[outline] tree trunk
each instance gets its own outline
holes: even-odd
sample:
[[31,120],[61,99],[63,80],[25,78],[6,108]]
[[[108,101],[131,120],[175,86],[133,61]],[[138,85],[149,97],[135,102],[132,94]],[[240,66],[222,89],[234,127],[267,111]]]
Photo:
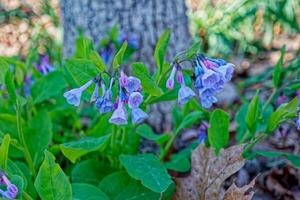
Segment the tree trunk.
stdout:
[[[65,57],[71,56],[74,51],[74,47],[78,26],[82,29],[86,35],[92,38],[95,45],[116,22],[120,25],[120,29],[129,35],[134,35],[138,37],[139,41],[139,50],[135,58],[138,61],[145,62],[152,72],[154,62],[153,53],[159,37],[166,28],[170,28],[172,31],[167,57],[170,58],[180,51],[184,49],[188,46],[190,39],[188,28],[188,20],[186,14],[187,9],[185,4],[185,0],[61,0],[62,19],[64,31],[64,46],[63,53]],[[161,113],[166,113],[164,106],[159,105],[154,120],[159,122],[160,127],[166,117]]]

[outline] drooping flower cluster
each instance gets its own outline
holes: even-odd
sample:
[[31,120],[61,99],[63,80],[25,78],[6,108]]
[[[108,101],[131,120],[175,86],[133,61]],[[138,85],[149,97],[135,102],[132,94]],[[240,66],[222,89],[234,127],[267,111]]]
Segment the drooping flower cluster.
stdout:
[[[194,67],[194,73],[196,78],[194,85],[198,91],[200,98],[201,105],[205,108],[211,108],[212,104],[217,102],[216,94],[222,90],[225,84],[231,80],[234,69],[234,65],[225,61],[221,59],[216,59],[208,58],[203,55],[197,55],[194,59],[195,66]],[[184,81],[182,74],[181,66],[178,64],[173,64],[173,68],[169,78],[167,81],[166,86],[169,89],[173,89],[174,85],[174,78],[177,71],[177,81],[181,86],[178,95],[178,102],[180,106],[188,102],[190,98],[196,95],[189,87],[185,86]]]
[[[110,123],[118,125],[124,125],[128,124],[128,114],[126,108],[126,104],[131,110],[131,115],[132,123],[136,124],[144,121],[148,116],[140,107],[143,101],[143,97],[141,93],[141,82],[138,78],[131,76],[127,77],[123,71],[121,71],[120,76],[117,80],[118,80],[119,84],[119,93],[114,104],[113,99],[112,88],[116,80],[113,76],[110,80],[108,88],[106,87],[105,83],[102,79],[98,78],[89,81],[80,87],[70,90],[63,94],[69,104],[76,106],[79,106],[82,93],[85,90],[95,82],[95,88],[93,93],[91,97],[91,102],[94,102],[96,107],[101,114],[113,112],[111,117],[109,120]],[[102,91],[102,95],[100,97],[99,93],[100,87]]]
[[47,55],[43,55],[41,56],[40,57],[40,62],[36,67],[36,69],[42,73],[44,75],[45,75],[54,70],[54,68],[51,64],[48,56]]
[[15,199],[17,197],[18,193],[18,187],[17,189],[16,185],[12,184],[4,173],[0,171],[0,185],[6,186],[6,191],[5,191],[1,189],[0,190],[0,197],[2,198],[11,199]]

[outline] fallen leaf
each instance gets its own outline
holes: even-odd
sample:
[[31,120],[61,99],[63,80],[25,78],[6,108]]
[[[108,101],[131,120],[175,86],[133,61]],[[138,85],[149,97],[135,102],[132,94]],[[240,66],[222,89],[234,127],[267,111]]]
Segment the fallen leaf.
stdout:
[[237,187],[234,182],[225,193],[224,200],[251,200],[254,194],[254,191],[251,191],[247,194],[245,193],[254,187],[255,183],[255,179],[253,179],[249,184],[242,187]]
[[209,148],[206,148],[204,144],[200,144],[192,153],[191,164],[191,172],[189,176],[184,178],[174,178],[176,182],[176,192],[173,198],[175,200],[181,200],[185,199],[192,200],[219,199],[219,192],[221,185],[228,177],[236,172],[244,166],[245,160],[241,155],[245,145],[233,146],[226,149],[222,149],[217,157],[213,150]]

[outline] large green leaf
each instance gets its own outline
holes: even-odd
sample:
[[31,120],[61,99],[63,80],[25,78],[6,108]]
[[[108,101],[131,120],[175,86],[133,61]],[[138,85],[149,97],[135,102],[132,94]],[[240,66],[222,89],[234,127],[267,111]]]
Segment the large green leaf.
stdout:
[[6,71],[5,80],[5,85],[10,98],[11,102],[16,103],[17,98],[16,93],[16,89],[14,81],[12,74],[9,70]]
[[89,137],[82,138],[78,141],[73,141],[59,145],[62,152],[71,162],[75,163],[77,159],[84,155],[94,151],[100,150],[104,150],[104,149],[108,143],[109,139],[109,136],[107,135],[97,138]]
[[93,49],[93,45],[92,40],[88,38],[83,36],[84,35],[80,35],[76,40],[76,48],[74,56],[76,58],[88,58],[90,53]]
[[158,68],[158,74],[161,74],[164,62],[164,59],[168,45],[171,34],[171,30],[169,29],[168,29],[163,32],[158,41],[154,52],[154,57],[156,64]]
[[229,139],[229,126],[230,118],[228,114],[220,109],[215,109],[217,110],[214,110],[210,118],[210,126],[208,129],[208,140],[211,146],[215,148],[216,153],[219,153],[220,149],[226,147],[228,143]]
[[285,52],[285,47],[284,47],[282,48],[281,49],[281,54],[279,59],[274,69],[273,76],[273,83],[274,87],[278,88],[280,83],[281,76],[283,65],[283,59]]
[[33,98],[33,102],[36,104],[44,101],[48,99],[56,96],[61,93],[66,86],[67,84],[63,75],[60,71],[54,71],[43,77],[34,83],[34,84],[31,89],[31,93]]
[[266,133],[270,134],[271,133],[277,128],[279,124],[284,122],[285,121],[290,118],[294,118],[297,114],[298,104],[298,99],[296,96],[295,98],[290,101],[290,102],[286,104],[282,104],[277,110],[272,113],[269,119],[266,131]]
[[66,66],[71,75],[78,85],[80,85],[80,86],[93,79],[97,76],[100,71],[93,63],[92,61],[85,59],[68,59],[66,62]]
[[73,199],[80,200],[110,200],[104,192],[102,191],[97,187],[96,186],[83,183],[74,183],[76,184],[72,184],[72,189]]
[[116,54],[113,61],[113,68],[115,69],[119,68],[120,64],[121,65],[123,58],[125,52],[127,47],[127,41],[125,41],[122,45],[118,52]]
[[248,129],[252,135],[254,135],[256,130],[259,116],[259,98],[258,91],[257,93],[252,99],[248,107],[247,113],[246,116],[246,124]]
[[163,94],[162,90],[161,89],[151,77],[148,70],[144,64],[139,62],[137,63],[133,63],[132,66],[133,70],[133,74],[141,80],[141,83],[145,92],[150,94],[153,96],[159,96]]
[[106,66],[105,63],[101,57],[98,53],[97,51],[91,51],[89,56],[92,61],[94,64],[94,65],[98,67],[100,71],[104,71],[106,70]]
[[129,175],[134,178],[141,181],[144,186],[150,189],[155,192],[161,193],[165,191],[166,191],[170,184],[172,184],[172,180],[168,173],[167,172],[166,168],[162,165],[157,157],[151,154],[143,154],[141,155],[121,155],[120,158],[121,163],[125,168]]
[[182,129],[186,128],[199,121],[202,119],[203,119],[204,115],[203,112],[199,111],[196,111],[192,112],[185,116],[174,133],[175,135],[181,131]]
[[6,170],[7,169],[8,153],[10,142],[10,135],[6,134],[3,139],[0,147],[0,169]]
[[37,113],[37,115],[32,118],[29,122],[25,131],[25,140],[28,147],[33,160],[35,166],[38,166],[43,159],[43,154],[45,149],[46,150],[51,140],[52,136],[52,126],[51,119],[47,112],[44,110],[42,110]]
[[137,133],[143,137],[149,140],[155,141],[156,143],[161,145],[165,143],[169,138],[169,135],[167,134],[163,134],[159,135],[154,133],[150,126],[146,125],[147,124],[142,124],[144,125],[139,126],[136,130]]
[[166,192],[163,193],[162,198],[160,193],[156,193],[145,187],[138,181],[130,177],[127,173],[123,171],[119,171],[111,174],[107,176],[101,181],[99,185],[100,189],[106,193],[109,197],[112,200],[158,200],[156,199],[168,200],[170,199],[174,190],[174,184],[170,185]]
[[49,200],[47,199],[56,200],[71,200],[72,198],[72,192],[71,185],[69,181],[67,176],[64,173],[60,166],[56,163],[55,164],[55,159],[53,155],[49,152],[45,150],[45,157],[43,162],[40,168],[34,184],[36,189],[38,193],[41,198],[42,199]]
[[98,185],[101,179],[107,175],[108,174],[114,171],[114,170],[110,165],[109,163],[102,161],[94,159],[88,159],[90,160],[85,160],[75,165],[75,166],[72,171],[71,175],[71,179],[73,183],[86,183],[94,185]]
[[190,167],[190,162],[189,158],[185,155],[179,153],[171,156],[169,161],[165,163],[164,162],[164,166],[168,169],[169,169],[180,172],[185,172],[189,171],[191,166]]

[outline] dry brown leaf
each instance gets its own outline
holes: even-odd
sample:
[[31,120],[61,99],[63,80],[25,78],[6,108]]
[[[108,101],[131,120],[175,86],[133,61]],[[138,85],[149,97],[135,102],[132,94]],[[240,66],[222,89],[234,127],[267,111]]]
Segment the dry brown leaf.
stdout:
[[192,153],[191,164],[191,173],[188,177],[182,178],[175,178],[176,184],[176,192],[174,196],[174,200],[204,200],[206,199],[215,200],[219,199],[219,191],[222,183],[231,175],[236,172],[244,166],[245,160],[241,155],[245,145],[233,146],[221,151],[218,157],[215,153],[211,148],[206,148],[204,144],[200,144]]
[[247,194],[245,193],[254,187],[255,183],[255,179],[253,179],[249,184],[239,188],[239,187],[236,186],[235,183],[232,184],[225,193],[224,200],[251,200],[254,194],[254,191],[251,191]]

